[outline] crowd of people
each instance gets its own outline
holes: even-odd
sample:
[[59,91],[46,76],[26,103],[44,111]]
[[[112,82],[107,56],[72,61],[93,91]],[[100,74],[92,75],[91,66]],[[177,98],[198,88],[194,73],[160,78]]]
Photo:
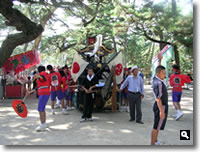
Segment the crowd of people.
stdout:
[[[136,123],[145,124],[142,120],[141,100],[144,98],[144,87],[143,76],[142,72],[139,72],[137,66],[135,66],[130,69],[125,68],[124,71],[124,80],[121,85],[120,89],[117,91],[121,92],[122,96],[122,102],[123,110],[125,107],[125,111],[129,111],[130,108],[130,122],[135,121],[135,117],[136,119]],[[165,67],[161,65],[157,65],[159,66],[156,69],[156,74],[153,79],[153,86],[152,86],[155,99],[154,106],[153,104],[154,122],[152,131],[151,144],[154,145],[160,145],[160,142],[158,140],[158,136],[159,130],[164,130],[166,122],[167,122],[168,110],[168,95],[167,88],[165,83],[166,73]],[[180,73],[180,69],[178,65],[173,65],[172,68],[172,73],[170,76],[170,81],[169,79],[170,84],[172,87],[172,100],[175,108],[177,112],[173,117],[178,121],[183,115],[181,111],[181,104],[182,86],[186,83],[190,83],[190,81],[192,81],[191,75],[184,75]],[[135,115],[135,109],[136,111],[136,118]]]
[[39,101],[38,104],[38,110],[40,114],[41,125],[35,129],[37,130],[35,131],[40,131],[46,128],[47,128],[46,122],[46,118],[45,107],[49,99],[50,96],[51,98],[51,111],[54,116],[55,114],[55,108],[60,108],[60,104],[61,106],[63,116],[64,115],[68,115],[68,111],[72,110],[72,100],[74,93],[74,91],[76,86],[71,76],[70,68],[67,67],[67,65],[61,68],[53,68],[52,64],[47,66],[47,67],[43,66],[39,66],[36,72],[35,70],[32,74],[33,87],[32,89],[27,91],[27,94],[32,94],[30,93],[36,92],[36,95]]
[[[56,114],[55,112],[55,108],[60,108],[61,104],[62,114],[67,115],[68,111],[72,109],[72,101],[75,89],[78,85],[73,81],[71,74],[71,69],[66,66],[59,69],[55,69],[51,64],[46,67],[42,66],[37,67],[37,72],[34,72],[32,77],[34,84],[33,91],[28,91],[28,95],[36,90],[38,99],[38,109],[40,116],[41,125],[35,129],[39,131],[46,129],[47,128],[46,121],[46,117],[45,108],[50,96],[51,98],[51,105],[52,115]],[[143,74],[139,70],[138,66],[134,66],[128,69],[126,67],[124,70],[124,79],[119,88],[117,92],[121,92],[122,98],[121,105],[126,111],[130,112],[130,122],[136,121],[136,123],[143,124],[142,117],[142,113],[141,102],[145,94],[144,89],[144,85]],[[168,109],[168,95],[167,88],[164,81],[166,74],[165,67],[159,65],[156,69],[156,74],[153,79],[153,93],[155,97],[155,102],[153,106],[154,117],[154,121],[152,133],[151,144],[155,145],[159,144],[158,139],[158,134],[159,130],[164,130],[167,121]],[[80,119],[80,122],[89,121],[93,121],[92,116],[94,104],[95,96],[95,88],[97,87],[98,81],[92,68],[93,67],[87,67],[87,74],[79,86],[84,91],[83,106],[83,113]],[[180,74],[180,70],[177,65],[173,65],[173,73],[170,77],[170,85],[173,87],[172,92],[172,97],[175,109],[177,110],[177,114],[173,116],[178,120],[183,116],[180,104],[182,91],[181,87],[182,87],[184,83],[188,83],[192,80],[186,76]]]

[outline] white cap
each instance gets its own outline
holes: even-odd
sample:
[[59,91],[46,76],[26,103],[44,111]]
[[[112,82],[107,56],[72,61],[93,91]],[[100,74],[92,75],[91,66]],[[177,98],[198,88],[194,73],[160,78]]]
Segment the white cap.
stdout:
[[138,66],[133,66],[131,69],[132,72],[134,69],[138,69]]

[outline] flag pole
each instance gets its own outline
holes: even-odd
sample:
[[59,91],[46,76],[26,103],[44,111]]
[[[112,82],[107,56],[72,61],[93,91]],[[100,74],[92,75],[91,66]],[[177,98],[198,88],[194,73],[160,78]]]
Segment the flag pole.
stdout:
[[[112,112],[116,112],[117,108],[117,101],[116,94],[117,96],[116,91],[117,91],[116,88],[116,76],[115,71],[114,69],[113,72],[113,83],[112,96]],[[114,68],[115,69],[116,65]]]

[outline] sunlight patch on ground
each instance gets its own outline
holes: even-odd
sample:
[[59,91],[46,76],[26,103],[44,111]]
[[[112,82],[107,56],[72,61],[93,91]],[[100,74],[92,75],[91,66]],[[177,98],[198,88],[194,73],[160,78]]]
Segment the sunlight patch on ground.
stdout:
[[97,117],[93,117],[91,118],[99,120],[101,118]]
[[106,121],[106,123],[113,124],[115,124],[115,122],[111,121]]
[[38,117],[39,119],[39,115],[40,114],[36,113],[29,112],[27,116],[28,117]]
[[183,114],[190,114],[194,112],[192,111],[190,111],[182,110]]
[[53,119],[49,119],[45,121],[47,122],[45,123],[51,123],[55,121]]
[[18,136],[14,136],[10,137],[12,136],[8,137],[8,139],[20,139],[27,138],[29,136],[21,135],[16,135]]
[[72,123],[72,122],[69,123],[57,125],[54,125],[50,127],[48,128],[50,128],[58,130],[67,130],[71,127]]
[[91,126],[85,126],[87,127],[83,127],[79,130],[84,130],[97,131],[97,129],[94,125],[93,127]]
[[170,116],[166,119],[169,120],[175,121],[174,120],[176,119]]
[[37,142],[35,143],[42,141],[42,139],[40,138],[35,138],[37,139],[32,139],[31,142]]
[[133,131],[126,129],[120,129],[120,132],[125,133],[133,133]]
[[22,125],[21,121],[20,123],[15,123],[17,122],[9,124],[9,127],[13,128],[21,126]]
[[0,112],[13,112],[15,110],[11,107],[1,107],[0,110]]

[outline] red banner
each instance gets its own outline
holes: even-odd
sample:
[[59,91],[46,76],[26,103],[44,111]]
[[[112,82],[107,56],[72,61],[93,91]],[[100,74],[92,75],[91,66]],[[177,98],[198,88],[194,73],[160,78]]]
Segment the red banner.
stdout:
[[7,74],[7,72],[14,71],[17,73],[21,72],[19,71],[24,71],[24,70],[29,68],[35,65],[40,63],[40,56],[39,52],[35,51],[36,50],[32,50],[21,54],[19,54],[15,56],[10,57],[7,61],[2,68],[5,74]]

